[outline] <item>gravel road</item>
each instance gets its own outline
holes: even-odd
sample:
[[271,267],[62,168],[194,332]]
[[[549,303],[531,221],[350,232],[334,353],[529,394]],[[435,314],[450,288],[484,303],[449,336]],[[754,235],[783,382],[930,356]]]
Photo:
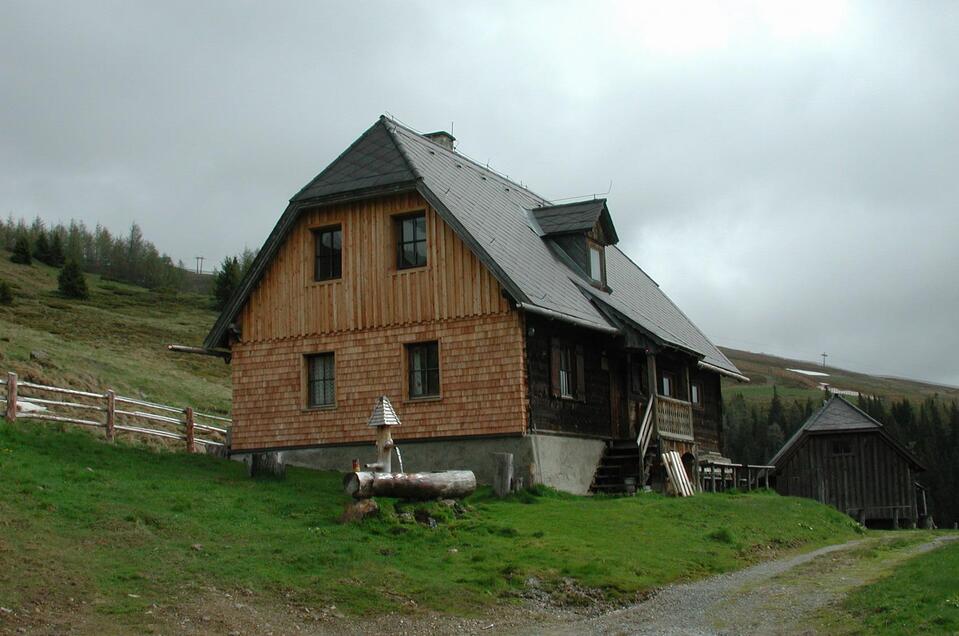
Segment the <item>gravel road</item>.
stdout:
[[[878,539],[867,539],[824,548],[797,556],[764,563],[736,572],[717,576],[696,582],[665,587],[645,602],[601,616],[559,625],[544,623],[524,629],[523,633],[564,634],[710,635],[718,634],[816,634],[810,620],[817,610],[854,588],[873,580],[905,559],[935,548],[954,537],[939,537],[926,543],[898,548],[892,546],[896,535]],[[869,551],[884,542],[888,545],[881,558],[863,558]]]

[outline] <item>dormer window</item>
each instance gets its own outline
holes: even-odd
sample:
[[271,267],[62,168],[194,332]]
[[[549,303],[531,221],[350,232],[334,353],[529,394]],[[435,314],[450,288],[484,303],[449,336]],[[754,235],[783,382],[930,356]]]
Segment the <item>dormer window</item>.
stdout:
[[605,257],[604,246],[590,241],[589,244],[589,276],[594,282],[606,286]]

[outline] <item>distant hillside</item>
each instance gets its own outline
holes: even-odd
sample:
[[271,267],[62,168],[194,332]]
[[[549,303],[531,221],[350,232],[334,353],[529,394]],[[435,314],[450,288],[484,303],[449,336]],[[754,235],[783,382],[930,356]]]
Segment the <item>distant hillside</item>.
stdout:
[[[905,398],[916,403],[936,395],[948,401],[959,398],[959,388],[939,385],[921,381],[872,375],[829,366],[823,367],[821,363],[784,358],[762,353],[755,353],[720,347],[723,352],[751,381],[747,384],[725,379],[723,390],[725,399],[741,393],[748,403],[767,403],[771,398],[774,384],[782,398],[790,400],[811,398],[818,401],[823,393],[819,386],[823,381],[836,389],[881,397],[888,401]],[[824,376],[803,375],[789,369],[796,369],[828,374]]]
[[173,354],[164,350],[167,343],[199,344],[216,318],[209,296],[151,290],[126,284],[106,281],[95,275],[86,275],[91,294],[87,302],[62,298],[57,291],[57,269],[36,263],[30,266],[11,264],[8,251],[0,249],[0,280],[6,280],[13,286],[15,300],[12,306],[0,306],[0,372],[15,371],[27,380],[93,390],[113,388],[124,394],[166,403],[188,405],[205,410],[228,412],[230,408],[230,367],[221,360],[205,356]]

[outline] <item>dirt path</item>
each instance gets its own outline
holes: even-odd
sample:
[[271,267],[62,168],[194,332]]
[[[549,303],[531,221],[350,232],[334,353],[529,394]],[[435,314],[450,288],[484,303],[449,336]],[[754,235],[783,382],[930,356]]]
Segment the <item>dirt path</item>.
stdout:
[[917,544],[892,535],[878,539],[868,539],[823,548],[806,554],[760,564],[744,570],[687,584],[668,586],[643,603],[598,617],[562,624],[541,623],[524,633],[563,634],[648,634],[667,635],[744,634],[816,634],[813,617],[817,611],[854,588],[873,581],[906,559],[939,546],[957,537],[939,537],[929,542]]

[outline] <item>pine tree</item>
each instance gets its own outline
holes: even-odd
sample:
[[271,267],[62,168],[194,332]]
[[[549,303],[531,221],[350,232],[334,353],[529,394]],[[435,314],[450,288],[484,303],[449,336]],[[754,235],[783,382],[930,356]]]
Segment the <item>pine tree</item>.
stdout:
[[75,260],[70,260],[63,267],[58,278],[59,290],[64,296],[83,300],[89,298],[89,293],[85,278],[79,266]]
[[32,263],[31,252],[29,240],[25,233],[21,232],[17,237],[14,247],[13,253],[10,260],[15,263],[29,265]]
[[216,308],[220,310],[224,309],[232,296],[239,282],[240,276],[240,270],[238,260],[234,257],[226,257],[215,276],[214,287],[214,293]]
[[5,280],[0,280],[0,305],[12,305],[13,301],[13,293],[11,285]]
[[41,228],[37,234],[33,247],[32,253],[34,258],[44,264],[52,265],[50,255],[50,245],[47,236],[47,232]]
[[62,267],[66,261],[63,244],[60,232],[53,231],[49,249],[49,259],[48,264],[55,267]]

